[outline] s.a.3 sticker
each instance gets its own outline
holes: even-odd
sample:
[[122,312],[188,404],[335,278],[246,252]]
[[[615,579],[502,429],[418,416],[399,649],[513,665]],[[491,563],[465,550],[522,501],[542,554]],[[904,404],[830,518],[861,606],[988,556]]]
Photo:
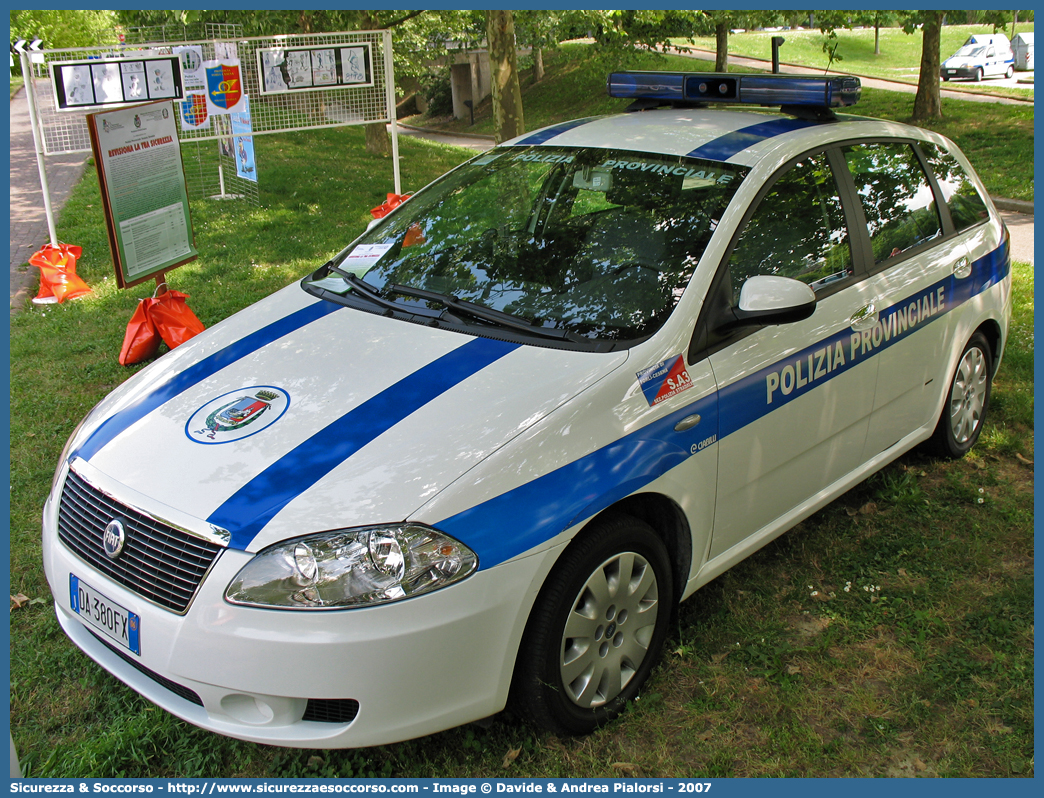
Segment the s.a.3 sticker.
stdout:
[[274,386],[254,386],[239,389],[224,394],[209,401],[192,414],[186,425],[186,434],[193,441],[203,444],[217,444],[233,442],[256,434],[266,429],[280,419],[289,406],[290,398],[286,391]]
[[686,370],[683,355],[678,355],[636,374],[649,405],[653,406],[680,393],[692,387],[693,383]]

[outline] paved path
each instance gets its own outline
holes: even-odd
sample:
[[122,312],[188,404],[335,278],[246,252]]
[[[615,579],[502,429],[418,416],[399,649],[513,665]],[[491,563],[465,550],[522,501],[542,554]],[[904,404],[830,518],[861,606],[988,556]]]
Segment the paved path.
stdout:
[[[50,241],[30,121],[26,92],[23,87],[10,102],[11,149],[10,164],[11,203],[10,208],[10,251],[11,307],[12,311],[23,307],[27,294],[35,294],[38,283],[36,268],[26,265],[29,257]],[[74,186],[82,175],[87,154],[78,154],[45,156],[45,162],[53,212],[56,218]]]

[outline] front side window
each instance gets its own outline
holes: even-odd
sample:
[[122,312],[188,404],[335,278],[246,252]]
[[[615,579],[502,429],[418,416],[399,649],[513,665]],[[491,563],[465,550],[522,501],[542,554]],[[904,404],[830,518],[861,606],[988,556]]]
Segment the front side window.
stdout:
[[853,263],[847,227],[833,174],[825,154],[820,153],[803,157],[778,178],[763,198],[738,239],[729,262],[734,306],[744,281],[754,275],[775,275],[789,277],[802,281],[819,291],[853,274]]
[[[532,147],[495,149],[460,167],[419,193],[313,276],[312,283],[347,298],[370,291],[389,307],[475,327],[497,324],[505,313],[524,326],[563,331],[573,337],[630,341],[650,335],[664,323],[684,290],[727,205],[747,171],[741,167],[690,158],[600,149]],[[339,273],[353,275],[336,288]],[[365,286],[351,286],[352,279],[365,280]]]
[[943,200],[949,209],[951,218],[957,231],[963,230],[987,220],[989,216],[988,207],[969,176],[954,156],[935,144],[922,142],[920,146],[943,194]]
[[875,266],[900,256],[907,251],[941,235],[941,224],[931,187],[911,147],[901,143],[877,143],[845,147],[843,151],[863,209],[871,242]]

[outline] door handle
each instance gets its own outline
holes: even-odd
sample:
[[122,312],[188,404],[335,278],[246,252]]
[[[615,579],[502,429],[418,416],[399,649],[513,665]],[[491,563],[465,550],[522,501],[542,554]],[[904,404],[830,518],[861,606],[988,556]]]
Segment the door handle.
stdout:
[[683,432],[692,428],[699,424],[701,420],[701,416],[697,413],[692,415],[688,416],[681,420],[673,427],[676,432]]
[[871,302],[858,310],[851,316],[850,321],[851,328],[855,331],[859,332],[871,329],[878,323],[878,312],[874,302]]
[[953,265],[953,272],[954,276],[960,279],[967,278],[971,273],[971,264],[967,257],[962,257]]

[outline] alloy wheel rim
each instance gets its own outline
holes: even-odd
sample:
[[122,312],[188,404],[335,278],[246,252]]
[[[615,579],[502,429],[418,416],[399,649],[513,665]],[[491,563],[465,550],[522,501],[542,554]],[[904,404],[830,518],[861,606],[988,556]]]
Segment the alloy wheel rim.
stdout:
[[609,558],[591,574],[574,601],[565,625],[559,659],[560,673],[565,692],[572,702],[581,708],[597,708],[613,700],[626,688],[648,654],[659,611],[658,586],[654,571],[649,561],[635,552],[624,552]]
[[975,434],[981,422],[986,398],[987,384],[986,360],[982,351],[976,347],[966,352],[958,367],[951,392],[950,403],[950,423],[954,440],[960,445],[966,444]]

